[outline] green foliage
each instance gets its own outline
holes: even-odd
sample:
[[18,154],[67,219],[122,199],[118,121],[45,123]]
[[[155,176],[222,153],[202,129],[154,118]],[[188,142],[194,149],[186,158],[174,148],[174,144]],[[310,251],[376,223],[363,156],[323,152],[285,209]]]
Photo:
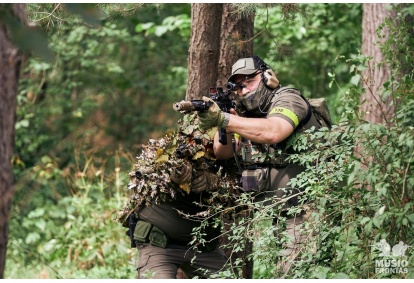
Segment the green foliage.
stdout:
[[122,154],[118,153],[114,164],[108,164],[112,170],[105,169],[105,164],[99,164],[98,160],[91,157],[85,160],[79,155],[78,162],[78,168],[74,168],[66,180],[70,185],[73,193],[68,196],[61,197],[54,202],[47,200],[33,209],[29,210],[24,206],[14,207],[10,225],[10,237],[9,241],[6,274],[7,278],[125,278],[134,278],[135,249],[131,249],[129,239],[125,235],[125,229],[114,221],[116,210],[127,201],[121,190],[128,182],[126,174],[121,172],[119,167]]
[[[94,28],[86,25],[79,19],[68,14],[61,5],[39,4],[29,4],[29,15],[49,32],[50,48],[56,53],[56,60],[52,65],[37,58],[32,58],[25,64],[19,90],[19,99],[17,140],[27,140],[16,147],[21,160],[29,166],[34,156],[43,155],[42,148],[48,150],[56,146],[56,142],[66,138],[89,121],[97,119],[94,123],[97,129],[86,132],[85,138],[103,134],[102,140],[110,138],[125,143],[129,148],[136,144],[151,132],[165,129],[170,126],[165,119],[154,120],[155,115],[164,112],[176,115],[171,108],[171,103],[184,96],[186,83],[186,53],[188,46],[188,20],[185,21],[187,5],[164,5],[151,20],[154,25],[171,27],[161,36],[147,35],[135,32],[135,26],[154,12],[150,13],[155,8],[150,5],[141,8],[127,18],[110,21],[112,10],[104,6],[106,17],[101,18],[101,25]],[[164,50],[165,42],[169,42],[172,48]],[[183,19],[181,27],[175,20],[179,18]],[[181,36],[177,36],[175,29],[179,29]],[[51,11],[49,17],[44,17],[45,13]],[[41,138],[32,143],[35,136]],[[60,16],[67,17],[59,22]],[[176,54],[172,59],[171,52]]]
[[329,87],[330,79],[328,73],[335,74],[338,83],[345,88],[350,87],[348,80],[348,66],[343,62],[336,62],[337,56],[344,56],[348,58],[358,54],[361,42],[362,4],[332,4],[316,3],[314,4],[300,4],[291,16],[286,18],[284,12],[283,5],[259,10],[255,22],[255,31],[262,34],[255,39],[255,52],[263,58],[267,63],[273,67],[282,85],[292,85],[298,88],[306,97],[326,97],[334,122],[338,122],[343,110],[340,99],[341,94],[338,90],[334,90]]
[[[67,185],[59,176],[63,170],[75,162],[73,155],[74,148],[94,153],[98,156],[107,156],[107,153],[124,147],[136,150],[141,139],[148,136],[150,132],[159,131],[171,126],[171,122],[163,117],[164,113],[177,115],[170,105],[185,93],[186,77],[185,61],[188,44],[183,38],[176,36],[176,31],[171,31],[161,37],[149,36],[134,32],[139,20],[151,19],[154,23],[161,23],[165,17],[171,17],[175,14],[181,15],[188,12],[188,5],[181,5],[154,7],[150,5],[130,11],[129,17],[119,18],[112,20],[119,7],[100,6],[105,13],[100,19],[100,26],[90,27],[64,9],[64,4],[28,4],[29,17],[48,32],[50,49],[55,53],[56,62],[48,63],[37,57],[30,57],[23,65],[19,88],[16,130],[16,142],[14,160],[17,183],[17,200],[20,201],[20,193],[28,186],[41,187],[45,186],[57,186],[60,194],[67,195],[69,191]],[[46,182],[36,176],[35,167],[42,166],[41,157],[49,157],[55,169],[55,175]],[[167,42],[175,42],[174,47],[168,50],[161,48]],[[173,59],[165,60],[171,57],[170,51],[178,53]],[[46,199],[47,190],[43,190]]]
[[179,33],[182,38],[186,39],[190,37],[191,29],[191,20],[188,14],[183,14],[181,15],[166,17],[163,21],[161,25],[155,25],[157,24],[152,22],[146,23],[141,23],[137,25],[135,29],[137,32],[141,32],[145,31],[145,35],[153,34],[159,37],[167,33],[178,29]]
[[[102,178],[117,168],[119,175],[131,169],[133,160],[122,157],[116,163],[117,152],[124,147],[136,152],[141,139],[147,139],[150,132],[163,131],[172,124],[162,115],[178,115],[171,109],[172,102],[184,97],[186,82],[186,57],[188,46],[188,24],[184,16],[189,13],[189,5],[99,5],[103,13],[98,15],[93,4],[94,17],[99,17],[99,25],[90,26],[69,12],[63,4],[28,4],[29,18],[48,34],[49,45],[56,59],[52,64],[37,57],[30,57],[23,63],[19,88],[16,130],[16,143],[13,161],[16,180],[16,191],[12,213],[10,234],[8,268],[5,275],[11,278],[128,278],[136,275],[130,259],[136,255],[127,246],[125,232],[112,218],[111,213],[122,207],[119,188],[124,182]],[[154,22],[157,26],[169,17],[163,24],[175,26],[161,36],[143,34],[134,30],[140,22]],[[86,170],[78,168],[83,164],[93,164],[100,167],[94,171],[91,179],[85,179]],[[183,18],[182,29],[174,23],[175,16]],[[84,160],[84,156],[93,156],[92,160]],[[24,268],[29,272],[22,272],[22,264],[29,268]],[[171,48],[165,49],[166,41]]]

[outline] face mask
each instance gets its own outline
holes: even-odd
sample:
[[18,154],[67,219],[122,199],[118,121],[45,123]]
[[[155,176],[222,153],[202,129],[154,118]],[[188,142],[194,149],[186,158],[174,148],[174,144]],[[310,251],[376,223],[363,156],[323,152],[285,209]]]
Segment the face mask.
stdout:
[[266,88],[262,82],[257,89],[253,91],[248,93],[244,96],[239,98],[241,103],[246,109],[250,114],[261,116],[267,114],[267,111],[270,105],[269,103],[272,97],[271,92],[272,94],[272,91]]

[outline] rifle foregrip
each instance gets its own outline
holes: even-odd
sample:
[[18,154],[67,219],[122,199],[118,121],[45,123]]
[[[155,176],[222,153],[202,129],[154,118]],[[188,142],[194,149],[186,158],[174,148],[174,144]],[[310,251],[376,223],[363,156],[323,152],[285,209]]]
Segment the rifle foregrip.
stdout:
[[223,128],[219,128],[219,142],[223,145],[227,145],[227,133],[225,129]]

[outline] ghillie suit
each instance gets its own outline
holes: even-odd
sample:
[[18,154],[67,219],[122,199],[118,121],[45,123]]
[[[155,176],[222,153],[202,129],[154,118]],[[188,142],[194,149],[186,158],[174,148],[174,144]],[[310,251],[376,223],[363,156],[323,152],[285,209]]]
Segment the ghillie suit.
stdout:
[[199,129],[197,114],[186,114],[178,123],[178,130],[166,133],[162,138],[149,140],[148,144],[142,146],[142,152],[137,157],[134,170],[129,173],[130,181],[128,185],[130,196],[128,203],[123,209],[119,211],[116,220],[122,223],[124,227],[128,227],[127,217],[139,207],[163,203],[169,200],[173,200],[179,195],[184,196],[191,193],[191,183],[176,184],[171,179],[171,174],[184,163],[191,163],[192,175],[196,176],[199,172],[206,171],[214,173],[217,177],[217,188],[200,194],[200,205],[205,206],[205,211],[196,215],[189,215],[185,217],[208,217],[210,213],[208,207],[211,203],[220,203],[221,208],[226,206],[231,207],[236,197],[239,193],[238,178],[232,159],[221,164],[214,156],[213,149],[213,139],[217,128],[204,132]]

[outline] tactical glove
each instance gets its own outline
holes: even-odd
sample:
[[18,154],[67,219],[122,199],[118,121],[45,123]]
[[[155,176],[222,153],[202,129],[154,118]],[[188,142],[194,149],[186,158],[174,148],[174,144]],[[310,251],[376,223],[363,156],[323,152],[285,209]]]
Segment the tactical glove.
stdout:
[[190,183],[191,178],[192,174],[192,164],[187,161],[182,161],[184,162],[177,167],[173,169],[170,175],[170,178],[174,183],[179,184]]
[[229,119],[229,115],[228,113],[224,113],[214,101],[210,98],[203,96],[202,99],[207,102],[211,102],[212,104],[209,108],[208,110],[198,112],[199,124],[200,128],[203,130],[207,130],[216,126],[225,128],[227,126]]
[[212,173],[205,171],[200,171],[191,181],[191,191],[195,193],[200,193],[204,191],[208,191],[217,188],[218,184],[218,176]]

